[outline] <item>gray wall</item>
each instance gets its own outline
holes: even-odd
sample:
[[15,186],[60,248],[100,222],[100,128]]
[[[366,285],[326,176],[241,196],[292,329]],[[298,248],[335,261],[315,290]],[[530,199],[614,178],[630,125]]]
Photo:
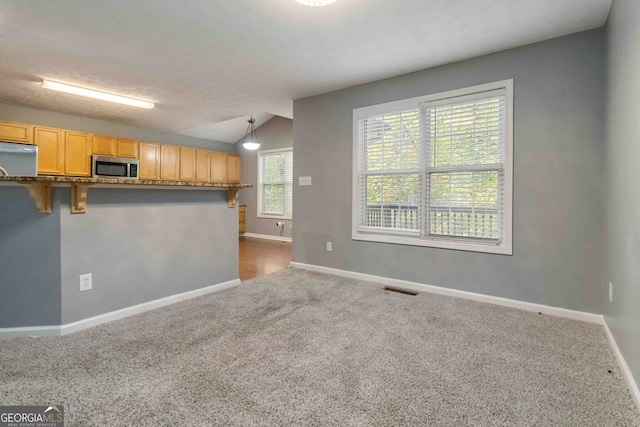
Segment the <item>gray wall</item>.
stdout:
[[[61,214],[61,257],[62,323],[64,324],[164,297],[213,285],[238,278],[237,209],[227,208],[227,191],[128,189],[89,188],[87,214],[73,216],[70,212],[70,191],[62,191]],[[78,275],[92,272],[94,290],[79,292]]]
[[[308,187],[294,186],[293,261],[383,276],[595,313],[602,313],[604,140],[604,30],[598,29],[326,94],[294,101],[294,181],[301,175],[312,175],[313,185]],[[513,256],[498,255],[358,241],[351,241],[352,167],[352,112],[354,108],[460,88],[510,78],[514,78],[514,203]],[[326,241],[333,241],[333,252],[326,252]]]
[[[222,190],[181,190],[89,188],[87,214],[71,215],[70,210],[70,188],[53,188],[53,214],[36,214],[35,204],[24,187],[10,187],[2,185],[0,189],[0,322],[0,328],[65,324],[157,299],[237,279],[238,269],[237,209],[227,208],[227,192]],[[93,274],[93,291],[79,292],[79,274]]]
[[140,128],[87,118],[24,107],[5,104],[0,104],[0,120],[13,121],[38,125],[98,134],[144,141],[186,146],[205,149],[230,152],[234,152],[234,145],[227,143],[162,132],[153,130]]
[[[142,303],[224,282],[238,278],[238,264],[237,209],[227,208],[227,192],[222,190],[179,190],[90,188],[88,198],[88,213],[81,215],[70,215],[70,188],[55,188],[53,192],[53,213],[49,215],[38,214],[26,188],[1,185],[0,193],[0,328],[65,324]],[[233,152],[235,145],[125,126],[101,121],[21,107],[0,104],[0,120],[9,120],[135,139]],[[78,274],[93,273],[93,290],[80,293],[78,287]]]
[[[242,190],[239,197],[240,203],[247,205],[247,233],[288,237],[292,237],[291,221],[285,220],[284,228],[276,226],[276,219],[257,218],[257,188],[258,184],[257,169],[257,151],[251,151],[244,149],[240,140],[236,145],[236,152],[241,155],[242,163],[242,183],[253,184],[253,188]],[[276,115],[257,129],[259,139],[262,144],[259,150],[266,150],[293,147],[293,121]]]
[[37,214],[34,201],[29,197],[27,188],[23,186],[10,187],[3,185],[0,189],[0,328],[23,326],[36,326],[59,325],[61,317],[61,303],[60,280],[61,275],[60,252],[60,189],[54,189],[52,196],[53,214],[49,215]]
[[[640,377],[640,311],[637,306],[640,301],[640,169],[638,165],[640,158],[640,108],[638,104],[640,97],[639,77],[640,73],[640,27],[637,20],[640,15],[640,3],[636,0],[615,0],[607,25],[606,45],[607,49],[607,79],[606,120],[607,124],[606,139],[607,143],[606,230],[607,235],[605,273],[603,290],[604,312],[605,318],[628,365],[637,381]],[[608,301],[608,282],[613,284],[613,302]]]

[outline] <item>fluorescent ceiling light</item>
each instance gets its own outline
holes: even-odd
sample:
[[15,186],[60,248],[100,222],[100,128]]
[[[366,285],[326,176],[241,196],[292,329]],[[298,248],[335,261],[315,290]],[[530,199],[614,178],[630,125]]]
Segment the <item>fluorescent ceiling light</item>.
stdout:
[[132,106],[148,109],[154,108],[154,103],[135,99],[113,94],[97,91],[85,88],[51,81],[47,80],[43,80],[42,85],[43,88],[89,97]]
[[321,6],[325,6],[336,2],[338,0],[294,0],[298,3],[308,6],[317,7]]

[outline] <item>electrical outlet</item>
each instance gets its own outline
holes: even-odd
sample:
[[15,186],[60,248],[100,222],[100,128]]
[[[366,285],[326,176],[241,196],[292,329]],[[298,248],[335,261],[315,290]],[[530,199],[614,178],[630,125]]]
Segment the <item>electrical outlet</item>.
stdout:
[[330,252],[331,250],[332,252],[332,242],[327,242],[326,245],[326,250]]
[[312,183],[311,176],[300,176],[299,179],[299,186],[308,186],[312,185]]
[[276,221],[276,226],[281,227],[286,223],[283,221]]
[[92,289],[92,275],[90,272],[89,274],[85,274],[79,275],[79,288],[80,292],[90,290]]
[[609,282],[609,301],[612,302],[613,298],[613,286],[611,282]]

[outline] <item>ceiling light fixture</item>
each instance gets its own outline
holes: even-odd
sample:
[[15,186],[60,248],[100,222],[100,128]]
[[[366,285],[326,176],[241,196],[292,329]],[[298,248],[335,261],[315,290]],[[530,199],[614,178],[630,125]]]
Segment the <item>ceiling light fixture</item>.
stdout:
[[65,84],[48,80],[43,80],[42,87],[48,89],[84,96],[132,106],[148,109],[154,108],[154,103],[113,94],[97,91],[91,89]]
[[336,2],[338,0],[294,0],[298,3],[306,6],[317,7],[329,5]]
[[243,139],[243,147],[248,150],[257,150],[261,145],[258,140],[257,133],[254,125],[255,121],[252,116],[248,121],[249,124],[244,138]]

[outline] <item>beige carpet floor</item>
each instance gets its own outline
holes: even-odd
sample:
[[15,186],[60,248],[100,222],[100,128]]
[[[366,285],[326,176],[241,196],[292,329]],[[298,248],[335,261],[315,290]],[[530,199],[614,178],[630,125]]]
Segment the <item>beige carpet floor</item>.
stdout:
[[0,341],[0,405],[65,405],[66,426],[466,426],[640,426],[640,418],[601,326],[427,293],[412,296],[384,291],[382,285],[291,269],[242,283],[238,287],[166,307],[62,337]]

